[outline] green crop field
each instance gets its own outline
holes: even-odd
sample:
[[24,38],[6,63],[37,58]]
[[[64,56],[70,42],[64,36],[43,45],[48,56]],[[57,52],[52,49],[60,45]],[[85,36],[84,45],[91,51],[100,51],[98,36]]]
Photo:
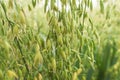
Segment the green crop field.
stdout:
[[[0,80],[120,80],[120,4],[119,6],[120,0],[0,0]],[[96,5],[95,2],[93,2],[96,1]]]

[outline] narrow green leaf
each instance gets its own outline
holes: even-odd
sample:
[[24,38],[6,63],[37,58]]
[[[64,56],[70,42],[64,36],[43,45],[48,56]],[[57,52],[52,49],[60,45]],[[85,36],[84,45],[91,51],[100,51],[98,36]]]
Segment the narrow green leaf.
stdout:
[[100,0],[100,9],[101,13],[104,13],[104,5],[103,0]]
[[45,13],[46,11],[48,3],[48,0],[45,0],[44,11]]
[[54,9],[54,6],[55,0],[51,0],[51,9]]
[[5,4],[2,0],[0,3],[6,15],[6,10],[7,12]]
[[90,2],[90,9],[92,12],[93,9],[93,5],[91,0]]
[[28,5],[28,6],[29,11],[33,10],[32,9],[30,5]]
[[32,4],[34,8],[36,5],[36,0],[32,0]]
[[91,26],[93,30],[93,24],[90,18],[89,17],[89,21],[91,25]]

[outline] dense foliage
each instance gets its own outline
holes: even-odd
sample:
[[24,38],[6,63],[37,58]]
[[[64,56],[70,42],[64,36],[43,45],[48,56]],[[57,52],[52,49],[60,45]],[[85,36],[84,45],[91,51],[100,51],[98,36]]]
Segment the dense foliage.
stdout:
[[120,32],[119,26],[120,26],[119,20],[120,13],[119,9],[120,7],[118,4],[120,1],[116,0],[114,3],[109,0],[98,0],[99,6],[96,8],[93,7],[93,0],[79,0],[76,2],[78,0],[44,0],[44,7],[40,5],[43,4],[41,0],[1,0],[0,3],[0,80],[120,80],[120,40],[119,36]]

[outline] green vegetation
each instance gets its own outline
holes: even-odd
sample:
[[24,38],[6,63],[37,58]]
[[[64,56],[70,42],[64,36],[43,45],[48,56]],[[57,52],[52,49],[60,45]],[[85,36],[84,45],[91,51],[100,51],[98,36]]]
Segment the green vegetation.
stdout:
[[[111,1],[113,0],[98,0],[99,3],[98,8],[93,8],[92,0],[81,0],[76,3],[76,0],[59,0],[44,0],[45,3],[43,8],[41,5],[43,0],[1,0],[0,3],[0,80],[120,80],[120,40],[119,36],[120,32],[119,26],[120,26],[119,20],[120,22],[119,0],[116,0],[113,4]],[[57,5],[62,5],[60,6]]]

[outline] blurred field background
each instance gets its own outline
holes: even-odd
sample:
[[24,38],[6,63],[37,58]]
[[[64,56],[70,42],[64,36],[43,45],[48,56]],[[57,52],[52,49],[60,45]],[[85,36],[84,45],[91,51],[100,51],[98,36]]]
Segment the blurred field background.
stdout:
[[120,28],[120,9],[119,0],[1,0],[0,3],[0,80],[120,80]]

